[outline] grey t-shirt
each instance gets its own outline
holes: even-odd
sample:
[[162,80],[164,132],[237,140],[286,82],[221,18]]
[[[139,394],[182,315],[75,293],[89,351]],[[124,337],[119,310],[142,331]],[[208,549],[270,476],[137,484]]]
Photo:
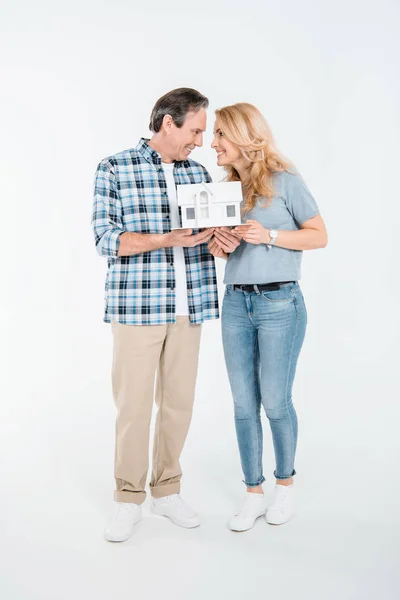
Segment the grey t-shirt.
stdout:
[[[281,281],[295,281],[301,278],[301,267],[302,251],[291,250],[273,246],[269,249],[265,244],[253,245],[242,240],[241,244],[229,255],[225,271],[224,284],[260,284]],[[275,174],[273,183],[275,193],[271,203],[266,207],[266,198],[260,198],[255,208],[245,215],[244,222],[249,219],[258,220],[266,229],[289,230],[298,230],[305,221],[319,214],[318,207],[313,197],[299,174],[293,174],[285,172]]]

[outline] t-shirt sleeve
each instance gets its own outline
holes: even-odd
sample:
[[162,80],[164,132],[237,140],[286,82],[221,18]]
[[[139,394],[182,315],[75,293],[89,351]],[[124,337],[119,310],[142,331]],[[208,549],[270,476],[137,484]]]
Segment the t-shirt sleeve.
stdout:
[[300,226],[305,222],[313,217],[319,215],[319,211],[317,203],[302,178],[299,174],[292,174],[286,173],[285,199],[288,210],[298,225]]

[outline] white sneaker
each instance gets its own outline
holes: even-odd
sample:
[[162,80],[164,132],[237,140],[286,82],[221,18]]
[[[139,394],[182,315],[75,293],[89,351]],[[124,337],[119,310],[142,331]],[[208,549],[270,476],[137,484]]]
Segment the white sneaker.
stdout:
[[132,534],[134,525],[140,521],[142,517],[142,511],[141,506],[133,503],[114,502],[115,508],[112,516],[105,529],[104,535],[106,540],[112,542],[122,542],[129,538]]
[[245,531],[251,529],[254,525],[257,519],[265,514],[266,508],[266,500],[263,494],[247,492],[241,506],[236,514],[230,519],[228,526],[233,531]]
[[268,524],[278,525],[282,524],[290,520],[294,513],[293,496],[293,484],[289,486],[281,485],[275,485],[274,494],[272,501],[268,507],[266,514],[266,520]]
[[200,526],[200,519],[197,513],[194,512],[189,506],[184,503],[179,494],[175,494],[159,498],[153,498],[151,508],[152,512],[159,515],[167,517],[176,525],[186,528],[192,528]]

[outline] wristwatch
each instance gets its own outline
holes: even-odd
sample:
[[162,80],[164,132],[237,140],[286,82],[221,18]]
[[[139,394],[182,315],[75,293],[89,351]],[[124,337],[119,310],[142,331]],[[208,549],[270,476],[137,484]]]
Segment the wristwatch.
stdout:
[[271,229],[269,232],[270,240],[267,244],[268,248],[271,249],[271,248],[275,243],[278,237],[279,233],[279,231],[274,229]]

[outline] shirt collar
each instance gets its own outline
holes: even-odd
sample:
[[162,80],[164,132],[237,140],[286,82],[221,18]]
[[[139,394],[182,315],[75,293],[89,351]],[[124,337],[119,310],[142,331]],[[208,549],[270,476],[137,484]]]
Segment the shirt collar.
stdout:
[[[161,155],[147,143],[151,140],[144,138],[140,138],[140,139],[135,149],[142,155],[145,159],[154,164],[161,165],[162,161]],[[189,166],[189,162],[185,160],[183,161],[175,161],[174,166],[178,168],[182,166]]]
[[157,164],[161,164],[162,160],[161,159],[161,155],[147,143],[151,140],[144,138],[140,138],[140,139],[136,147],[136,149],[144,158],[150,162]]

